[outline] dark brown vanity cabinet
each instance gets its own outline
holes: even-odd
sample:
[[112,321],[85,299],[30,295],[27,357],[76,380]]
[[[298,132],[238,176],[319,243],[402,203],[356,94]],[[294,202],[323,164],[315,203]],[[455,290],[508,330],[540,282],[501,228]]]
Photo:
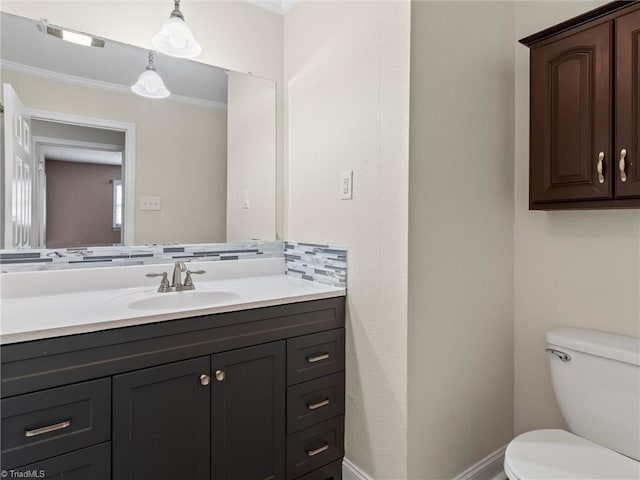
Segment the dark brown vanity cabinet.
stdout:
[[530,209],[548,210],[557,209],[640,207],[640,199],[640,2],[613,2],[600,8],[521,40],[530,50]]
[[344,430],[344,297],[183,319],[2,346],[2,370],[2,452],[0,469],[29,474],[33,478],[84,480],[176,480],[263,480],[326,479],[340,480]]

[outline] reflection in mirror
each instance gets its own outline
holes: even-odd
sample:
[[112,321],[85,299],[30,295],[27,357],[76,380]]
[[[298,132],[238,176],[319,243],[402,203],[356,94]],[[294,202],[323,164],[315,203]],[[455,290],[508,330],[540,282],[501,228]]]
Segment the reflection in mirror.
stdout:
[[276,113],[275,82],[157,53],[153,63],[172,96],[165,99],[148,99],[134,94],[130,88],[148,64],[149,51],[106,39],[103,47],[88,47],[70,43],[45,33],[48,29],[41,22],[1,12],[0,16],[2,92],[4,105],[2,163],[2,248],[54,248],[120,245],[208,243],[275,239],[276,213]]

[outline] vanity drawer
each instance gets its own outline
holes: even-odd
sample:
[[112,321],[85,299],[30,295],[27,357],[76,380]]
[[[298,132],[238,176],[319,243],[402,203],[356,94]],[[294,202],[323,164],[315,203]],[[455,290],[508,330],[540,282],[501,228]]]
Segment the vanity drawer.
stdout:
[[344,370],[345,360],[344,329],[337,329],[294,338],[287,340],[287,385],[293,385]]
[[101,379],[3,399],[1,403],[2,447],[2,467],[5,469],[27,464],[109,440],[111,425],[111,379]]
[[298,478],[297,480],[342,480],[342,460],[340,459],[330,464],[313,471],[303,476]]
[[43,478],[47,480],[111,480],[111,442],[106,442],[101,444],[51,458],[28,465],[15,468],[14,471],[19,473],[11,473],[15,478]]
[[290,387],[287,392],[287,432],[292,433],[328,419],[344,414],[345,388],[344,384],[345,378],[344,372],[334,374]]
[[321,467],[331,462],[342,458],[344,454],[344,417],[341,416],[288,436],[287,441],[287,479],[294,479]]

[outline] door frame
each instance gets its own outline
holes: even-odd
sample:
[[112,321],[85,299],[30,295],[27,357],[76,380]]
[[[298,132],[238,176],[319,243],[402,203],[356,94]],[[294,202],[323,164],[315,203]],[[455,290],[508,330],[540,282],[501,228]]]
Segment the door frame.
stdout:
[[133,123],[117,121],[99,118],[38,109],[25,106],[26,113],[33,119],[82,126],[112,130],[123,132],[125,136],[125,141],[122,165],[122,177],[124,184],[123,196],[124,200],[122,231],[122,241],[125,246],[134,246],[135,216],[135,179],[136,147],[136,125]]

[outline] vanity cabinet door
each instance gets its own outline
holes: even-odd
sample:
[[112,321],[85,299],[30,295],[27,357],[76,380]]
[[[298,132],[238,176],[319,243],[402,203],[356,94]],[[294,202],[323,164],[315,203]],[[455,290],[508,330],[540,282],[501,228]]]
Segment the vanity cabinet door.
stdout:
[[640,198],[640,26],[640,6],[638,8],[616,19],[616,105],[616,146],[615,150],[616,168],[616,198]]
[[179,479],[210,480],[210,409],[209,356],[193,359],[141,370],[113,377],[113,480],[174,480]]
[[552,202],[604,199],[612,198],[614,166],[612,155],[611,128],[612,124],[611,103],[612,84],[611,73],[612,23],[606,22],[531,48],[531,59],[530,192],[531,206]]
[[285,341],[280,341],[211,356],[212,388],[211,442],[211,468],[213,480],[283,480],[285,476]]

